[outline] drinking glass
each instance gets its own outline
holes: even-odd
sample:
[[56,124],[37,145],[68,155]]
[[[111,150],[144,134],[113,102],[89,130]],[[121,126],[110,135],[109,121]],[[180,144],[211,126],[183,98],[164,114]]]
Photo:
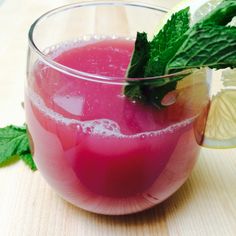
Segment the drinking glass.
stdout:
[[[202,141],[209,104],[209,84],[206,70],[194,70],[178,82],[176,90],[166,95],[162,101],[165,109],[159,109],[153,106],[134,101],[124,96],[124,86],[128,83],[123,76],[107,76],[103,68],[90,65],[95,71],[94,73],[76,69],[72,62],[66,64],[63,60],[66,55],[73,54],[76,50],[98,42],[108,44],[114,42],[126,42],[133,47],[137,31],[141,32],[146,31],[151,38],[158,30],[156,25],[160,25],[167,11],[160,7],[137,3],[107,1],[78,3],[61,7],[48,12],[35,21],[29,30],[29,44],[27,74],[27,79],[25,87],[25,101],[26,119],[33,157],[40,172],[46,180],[58,194],[71,203],[83,209],[100,214],[117,215],[128,214],[144,210],[161,202],[170,196],[186,181],[192,170],[197,159]],[[156,78],[164,80],[183,75],[177,74]],[[84,64],[84,58],[81,53],[79,58],[70,57],[75,61],[80,60],[80,64]],[[108,53],[105,68],[115,67],[109,61]],[[119,59],[118,65],[123,61]],[[127,61],[128,56],[124,55]]]

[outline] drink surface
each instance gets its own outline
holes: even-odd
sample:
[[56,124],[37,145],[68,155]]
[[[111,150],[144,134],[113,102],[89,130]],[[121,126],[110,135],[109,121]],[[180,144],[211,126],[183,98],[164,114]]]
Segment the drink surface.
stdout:
[[[33,140],[32,144],[35,160],[41,172],[58,193],[74,204],[90,211],[107,214],[124,214],[139,211],[150,207],[164,200],[181,186],[189,175],[197,158],[199,147],[196,140],[204,127],[199,117],[207,102],[207,91],[204,84],[197,83],[192,86],[180,87],[176,102],[162,111],[154,107],[128,100],[123,94],[123,86],[117,84],[101,83],[71,76],[54,69],[40,61],[35,64],[26,92],[26,110],[28,127]],[[55,61],[65,66],[81,71],[108,77],[111,81],[114,76],[122,82],[125,78],[125,74],[133,49],[133,41],[118,39],[106,39],[99,41],[90,41],[68,46],[61,46],[50,54]]]

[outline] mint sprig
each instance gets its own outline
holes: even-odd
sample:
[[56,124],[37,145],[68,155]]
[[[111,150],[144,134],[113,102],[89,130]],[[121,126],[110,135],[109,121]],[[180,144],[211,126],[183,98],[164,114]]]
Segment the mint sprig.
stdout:
[[29,139],[28,140],[27,130],[25,125],[21,127],[10,125],[3,128],[0,128],[0,166],[2,166],[6,164],[11,162],[14,159],[23,160],[25,164],[27,164],[32,170],[36,170],[37,169],[30,152]]
[[[136,73],[134,77],[127,71],[127,77],[139,78],[148,77],[155,77],[178,72],[182,72],[189,69],[208,67],[214,69],[223,69],[227,67],[236,68],[236,27],[226,26],[236,14],[236,0],[225,0],[201,20],[191,27],[189,21],[189,8],[186,8],[172,15],[171,19],[167,21],[165,25],[149,44],[150,48],[146,56],[146,63],[136,63],[137,57],[131,59],[130,67],[136,71],[144,71],[144,73]],[[176,89],[177,82],[185,77],[185,75],[181,76],[177,76],[166,79],[160,79],[160,78],[148,80],[128,80],[128,91],[125,87],[124,94],[129,98],[153,105],[159,108],[163,108],[162,100],[167,93]],[[136,47],[133,55],[138,55]],[[141,69],[135,68],[140,66]]]

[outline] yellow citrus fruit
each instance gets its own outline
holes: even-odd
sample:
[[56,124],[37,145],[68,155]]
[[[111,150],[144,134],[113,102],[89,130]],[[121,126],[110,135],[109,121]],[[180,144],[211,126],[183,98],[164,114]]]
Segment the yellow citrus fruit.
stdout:
[[228,69],[213,72],[211,87],[212,91],[211,90],[212,96],[209,111],[208,113],[203,142],[203,146],[207,147],[216,148],[227,148],[236,147],[236,70]]

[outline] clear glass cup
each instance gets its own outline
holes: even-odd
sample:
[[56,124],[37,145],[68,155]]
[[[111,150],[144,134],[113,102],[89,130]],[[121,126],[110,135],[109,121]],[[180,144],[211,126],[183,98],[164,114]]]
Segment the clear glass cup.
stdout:
[[[163,201],[175,192],[187,179],[193,168],[198,156],[205,126],[209,103],[207,73],[205,70],[196,70],[178,83],[176,91],[163,99],[163,103],[168,104],[167,108],[162,110],[136,102],[130,100],[123,95],[123,89],[126,84],[124,76],[107,76],[99,66],[95,73],[87,73],[62,62],[58,58],[64,59],[65,52],[73,53],[73,49],[98,42],[113,42],[117,40],[128,42],[132,46],[137,32],[148,32],[150,37],[158,31],[156,27],[166,14],[166,10],[160,7],[149,6],[143,3],[105,2],[99,2],[79,3],[58,8],[41,16],[30,28],[27,79],[25,89],[25,100],[26,120],[31,141],[31,147],[37,167],[46,180],[58,194],[71,203],[86,210],[102,214],[117,215],[134,213],[151,207]],[[167,75],[158,79],[168,79],[176,75]],[[75,58],[80,61],[83,65],[83,58]],[[113,65],[106,64],[107,68]]]

